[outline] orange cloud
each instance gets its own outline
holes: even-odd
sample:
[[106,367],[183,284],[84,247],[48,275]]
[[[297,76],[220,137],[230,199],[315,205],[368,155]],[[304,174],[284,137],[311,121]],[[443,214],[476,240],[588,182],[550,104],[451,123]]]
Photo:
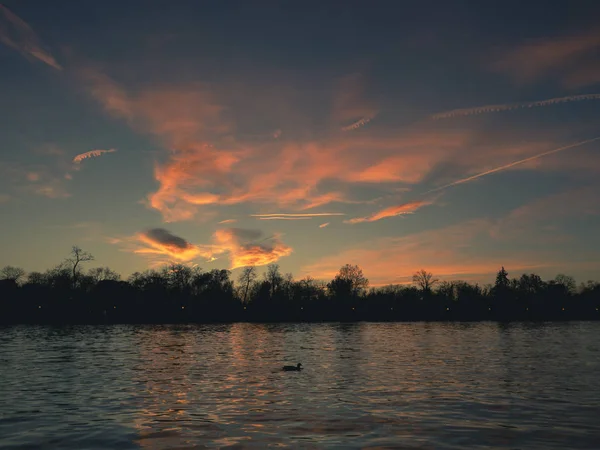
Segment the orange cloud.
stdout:
[[352,224],[366,222],[374,222],[385,218],[399,216],[397,215],[413,214],[417,210],[425,206],[433,204],[433,201],[428,201],[424,200],[422,201],[414,201],[386,208],[375,213],[369,216],[351,219],[344,222]]
[[263,266],[277,261],[282,257],[289,256],[292,252],[292,248],[285,245],[276,236],[268,240],[257,241],[262,235],[261,231],[235,228],[217,230],[214,235],[215,244],[219,249],[220,252],[228,251],[231,262],[230,269],[249,266]]
[[292,253],[292,248],[286,245],[276,236],[261,239],[262,231],[236,228],[220,229],[213,234],[212,244],[206,245],[195,245],[163,228],[154,228],[138,234],[131,238],[110,238],[109,243],[125,245],[124,250],[139,254],[159,257],[153,261],[153,265],[160,265],[172,260],[187,262],[202,258],[209,262],[224,256],[228,257],[230,261],[230,269],[248,266],[262,266],[275,262],[281,258]]
[[329,225],[331,224],[329,222],[325,222],[327,223],[324,223],[320,225],[319,224],[319,228],[324,228],[328,226]]
[[79,163],[85,159],[93,157],[97,157],[102,155],[103,154],[108,153],[112,153],[118,151],[115,149],[110,149],[106,150],[100,149],[96,149],[87,152],[76,155],[73,159],[74,164],[75,163]]
[[56,60],[48,51],[44,49],[38,37],[30,26],[6,7],[0,4],[0,42],[13,49],[19,52],[28,59],[34,58],[58,70],[62,70],[61,66]]
[[[168,151],[155,163],[154,175],[159,185],[158,189],[148,195],[147,205],[161,212],[165,221],[170,222],[213,217],[217,208],[245,203],[260,204],[273,208],[295,211],[307,211],[335,203],[369,203],[373,199],[357,200],[355,188],[379,187],[393,193],[400,189],[410,190],[436,172],[439,167],[445,165],[468,174],[478,173],[499,164],[509,156],[519,158],[531,153],[540,143],[521,145],[502,145],[516,136],[523,141],[516,131],[513,136],[482,134],[476,129],[445,126],[440,122],[430,121],[401,129],[379,131],[376,137],[370,129],[355,135],[338,132],[343,123],[367,116],[376,110],[364,98],[359,76],[349,77],[333,95],[332,124],[326,131],[310,134],[305,130],[298,131],[297,121],[302,119],[300,111],[294,111],[293,122],[287,126],[279,116],[283,107],[273,99],[269,100],[278,125],[286,128],[285,138],[274,140],[266,129],[263,137],[244,140],[245,133],[236,134],[236,128],[243,128],[244,117],[233,112],[231,105],[239,105],[239,100],[230,98],[227,90],[213,86],[210,90],[202,85],[156,87],[131,94],[104,75],[91,71],[83,71],[91,93],[110,114],[122,118],[133,128],[155,136]],[[271,112],[261,104],[267,121]],[[235,89],[235,96],[250,95]],[[544,144],[552,140],[545,133]],[[269,122],[268,130],[275,126]]]
[[154,228],[138,234],[137,238],[141,243],[146,245],[146,247],[136,249],[133,253],[143,254],[160,255],[169,257],[178,261],[188,262],[196,258],[202,254],[201,250],[184,239],[171,233],[167,230],[160,228]]
[[[595,60],[600,44],[600,32],[594,31],[580,34],[549,39],[542,39],[526,43],[499,56],[497,60],[492,63],[492,69],[501,72],[507,73],[514,77],[518,82],[525,83],[532,82],[549,72],[558,72],[564,81],[577,76],[581,70],[585,70],[589,62]],[[598,82],[600,78],[593,77],[588,79],[586,84],[592,85]]]

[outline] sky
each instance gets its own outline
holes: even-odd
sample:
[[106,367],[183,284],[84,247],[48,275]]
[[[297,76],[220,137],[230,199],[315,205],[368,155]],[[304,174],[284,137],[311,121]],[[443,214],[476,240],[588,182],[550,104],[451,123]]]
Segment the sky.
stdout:
[[170,262],[233,270],[234,277],[245,266],[278,263],[282,271],[328,281],[346,263],[360,265],[373,286],[409,282],[414,271],[424,268],[440,278],[490,283],[501,265],[513,276],[533,272],[548,278],[564,272],[581,281],[600,278],[600,13],[598,1],[515,2],[433,1],[307,1],[297,2],[224,0],[219,2],[136,0],[105,2],[82,0],[3,0],[0,7],[0,262],[40,272],[61,262],[75,244],[96,256],[92,266],[108,266],[125,276]]

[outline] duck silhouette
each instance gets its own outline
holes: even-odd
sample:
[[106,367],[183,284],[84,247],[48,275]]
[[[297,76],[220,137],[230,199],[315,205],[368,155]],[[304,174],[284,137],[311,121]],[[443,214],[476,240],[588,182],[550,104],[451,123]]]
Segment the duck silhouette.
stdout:
[[301,371],[302,369],[302,365],[303,364],[299,363],[295,366],[287,365],[283,366],[282,370],[285,371]]

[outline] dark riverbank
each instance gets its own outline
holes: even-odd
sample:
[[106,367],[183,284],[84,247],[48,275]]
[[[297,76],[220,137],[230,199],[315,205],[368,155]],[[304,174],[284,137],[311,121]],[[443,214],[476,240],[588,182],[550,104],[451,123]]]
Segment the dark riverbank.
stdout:
[[499,271],[494,285],[482,286],[461,281],[440,282],[423,269],[413,276],[413,285],[394,285],[368,289],[368,281],[358,266],[345,265],[329,284],[309,278],[294,280],[291,274],[281,275],[277,265],[270,265],[262,280],[258,278],[254,267],[245,269],[234,286],[228,270],[199,271],[182,265],[170,265],[161,270],[132,275],[127,281],[118,281],[118,275],[108,269],[90,270],[91,275],[60,267],[41,274],[31,273],[25,282],[9,279],[0,280],[0,324],[135,324],[265,322],[343,322],[366,321],[374,322],[447,321],[467,322],[480,321],[551,321],[600,320],[600,283],[590,281],[578,288],[571,277],[560,275],[546,282],[534,274],[525,274],[510,280],[504,268]]

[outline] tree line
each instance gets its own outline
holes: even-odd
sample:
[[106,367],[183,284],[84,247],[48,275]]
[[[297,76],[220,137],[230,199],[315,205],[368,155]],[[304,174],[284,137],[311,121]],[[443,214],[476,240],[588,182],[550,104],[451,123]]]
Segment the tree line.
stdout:
[[501,321],[600,320],[600,283],[592,281],[577,286],[573,277],[558,274],[553,280],[544,280],[536,274],[525,274],[512,278],[502,266],[493,284],[483,286],[462,281],[441,281],[428,271],[420,270],[413,275],[412,284],[369,288],[369,282],[358,265],[344,265],[330,282],[326,282],[307,277],[296,281],[291,274],[283,274],[277,264],[271,264],[260,278],[256,267],[245,267],[234,284],[229,270],[204,270],[182,264],[169,264],[161,268],[134,273],[126,281],[106,266],[84,270],[85,265],[94,260],[93,255],[74,245],[69,256],[57,266],[44,272],[26,273],[24,269],[8,266],[0,269],[0,323],[8,324],[25,323],[185,323],[255,321],[259,322],[288,321],[468,321],[494,320]]

